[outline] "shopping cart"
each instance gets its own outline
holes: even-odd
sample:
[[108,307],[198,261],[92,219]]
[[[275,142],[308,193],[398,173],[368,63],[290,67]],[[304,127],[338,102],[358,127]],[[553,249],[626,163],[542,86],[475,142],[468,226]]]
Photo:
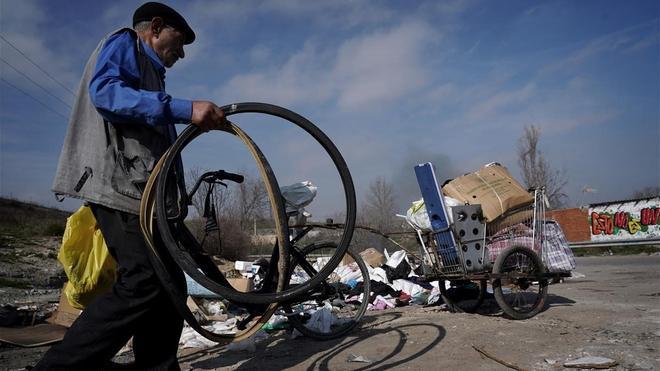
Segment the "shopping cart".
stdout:
[[408,223],[416,230],[423,259],[423,270],[425,281],[439,280],[441,296],[453,311],[475,312],[483,302],[490,282],[496,302],[505,314],[514,319],[526,319],[534,316],[544,308],[550,281],[570,276],[570,271],[551,271],[547,269],[548,255],[548,222],[545,217],[546,203],[543,189],[534,191],[534,202],[511,210],[489,223],[483,221],[480,205],[465,205],[453,206],[449,215],[437,183],[432,164],[428,163],[414,167],[431,225],[430,230],[423,230],[413,223]]

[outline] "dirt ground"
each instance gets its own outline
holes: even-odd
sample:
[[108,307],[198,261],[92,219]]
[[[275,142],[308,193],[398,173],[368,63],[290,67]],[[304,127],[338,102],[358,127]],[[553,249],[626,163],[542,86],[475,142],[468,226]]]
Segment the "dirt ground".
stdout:
[[[660,370],[660,255],[656,255],[591,257],[577,258],[577,271],[585,276],[550,286],[547,309],[530,320],[514,321],[503,318],[493,299],[487,301],[478,314],[457,314],[445,312],[436,307],[413,306],[367,313],[360,329],[341,339],[323,342],[302,338],[290,339],[286,333],[273,334],[257,344],[255,352],[228,350],[224,348],[214,348],[198,351],[187,349],[181,350],[180,361],[183,370],[369,370],[373,369],[468,370],[505,370],[510,369],[475,351],[474,345],[495,357],[526,370],[562,370],[564,362],[583,356],[601,356],[618,361],[617,370]],[[26,349],[3,345],[0,349],[0,370],[18,370],[35,363],[48,347]],[[366,362],[349,362],[355,356],[361,356]]]

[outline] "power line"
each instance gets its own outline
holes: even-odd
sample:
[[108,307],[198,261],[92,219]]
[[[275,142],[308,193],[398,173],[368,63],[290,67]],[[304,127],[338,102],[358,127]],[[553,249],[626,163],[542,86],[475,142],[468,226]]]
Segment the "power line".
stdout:
[[28,96],[39,103],[46,108],[52,112],[60,116],[66,120],[67,118],[62,114],[49,106],[40,100],[30,94],[22,89],[13,84],[1,77],[0,76],[0,80],[1,80],[8,85]]
[[0,60],[10,67],[15,71],[23,76],[43,90],[45,92],[61,102],[65,105],[71,109],[72,109],[71,105],[56,95],[52,93],[43,86],[35,81],[26,74],[19,70],[4,59],[0,56]]
[[13,48],[30,62],[36,67],[58,84],[63,88],[72,94],[75,99],[76,95],[72,90],[71,90],[41,67],[35,62],[32,60],[23,52],[17,47],[0,34],[0,38],[10,45]]

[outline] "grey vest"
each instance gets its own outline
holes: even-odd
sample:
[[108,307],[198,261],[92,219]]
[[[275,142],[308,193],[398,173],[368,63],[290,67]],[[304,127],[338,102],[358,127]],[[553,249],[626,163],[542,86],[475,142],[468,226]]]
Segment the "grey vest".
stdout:
[[128,30],[136,41],[138,51],[136,56],[140,70],[140,89],[152,91],[164,91],[164,84],[158,71],[144,51],[139,39],[133,30],[124,28],[109,34],[101,40],[87,62],[79,87],[78,94],[72,112],[52,188],[58,197],[68,196],[138,215],[142,190],[156,162],[167,149],[176,135],[172,125],[153,127],[134,123],[108,122],[98,113],[90,98],[88,88],[95,69],[98,55],[109,36]]

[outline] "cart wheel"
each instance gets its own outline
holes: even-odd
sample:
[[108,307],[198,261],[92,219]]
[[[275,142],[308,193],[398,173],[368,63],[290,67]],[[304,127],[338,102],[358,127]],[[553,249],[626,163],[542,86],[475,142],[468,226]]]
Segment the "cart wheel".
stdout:
[[465,312],[469,313],[473,313],[480,307],[484,300],[486,293],[487,280],[471,281],[467,280],[453,281],[449,281],[451,286],[449,289],[446,288],[445,281],[441,280],[439,284],[440,293],[443,300],[448,306],[450,311],[457,313],[461,313]]
[[547,295],[548,280],[543,277],[545,269],[539,256],[529,248],[522,246],[513,246],[499,255],[494,264],[493,273],[502,277],[493,280],[493,290],[496,301],[505,314],[513,319],[525,319],[533,317],[543,309]]
[[[362,287],[357,290],[339,282],[339,276],[335,273],[340,269],[344,269],[341,265],[323,281],[304,296],[305,301],[293,304],[289,303],[282,305],[293,327],[306,336],[319,340],[331,340],[345,335],[356,327],[365,313],[369,303],[370,283],[368,268],[360,256],[349,250],[346,254],[356,262],[346,266],[355,269],[355,280],[360,282]],[[301,250],[302,256],[293,251],[291,267],[294,272],[292,276],[299,280],[304,280],[316,275],[321,266],[312,267],[313,263],[325,261],[334,255],[338,244],[331,242],[310,244]],[[307,312],[321,309],[329,302],[333,307],[331,315],[337,317],[335,323],[329,328],[329,332],[323,332],[318,329],[310,328],[310,316]],[[362,294],[362,302],[348,300],[356,295]],[[295,282],[290,286],[295,286]]]

